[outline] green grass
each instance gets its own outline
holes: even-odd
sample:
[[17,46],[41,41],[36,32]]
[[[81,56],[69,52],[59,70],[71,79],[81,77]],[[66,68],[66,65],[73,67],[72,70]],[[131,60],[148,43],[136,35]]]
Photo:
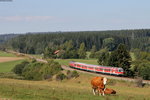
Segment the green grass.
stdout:
[[90,64],[98,65],[97,60],[95,59],[56,59],[54,60],[58,62],[62,65],[68,65],[70,61],[74,61],[79,62]]
[[0,72],[9,72],[13,69],[11,68],[14,68],[14,66],[22,62],[24,60],[18,60],[14,61],[4,62],[0,63]]
[[0,57],[17,57],[13,54],[2,51],[0,51]]
[[0,77],[0,97],[7,98],[9,98],[13,100],[150,100],[150,94],[149,96],[150,87],[148,86],[141,88],[135,87],[133,83],[121,81],[117,81],[115,80],[114,79],[115,83],[114,85],[107,85],[108,88],[111,88],[117,91],[117,94],[115,95],[107,95],[103,97],[101,96],[94,96],[92,93],[90,82],[90,81],[93,76],[92,76],[88,74],[80,74],[80,77],[75,79],[65,80],[61,81],[63,82],[51,81],[31,81],[23,80],[5,79],[1,79]]

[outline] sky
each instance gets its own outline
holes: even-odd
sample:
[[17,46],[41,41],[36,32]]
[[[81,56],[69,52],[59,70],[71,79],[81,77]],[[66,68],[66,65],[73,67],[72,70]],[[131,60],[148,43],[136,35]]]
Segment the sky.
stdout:
[[0,0],[0,34],[16,33],[37,32],[45,32],[66,31],[91,31],[112,30],[133,29],[149,29],[150,27],[150,0]]

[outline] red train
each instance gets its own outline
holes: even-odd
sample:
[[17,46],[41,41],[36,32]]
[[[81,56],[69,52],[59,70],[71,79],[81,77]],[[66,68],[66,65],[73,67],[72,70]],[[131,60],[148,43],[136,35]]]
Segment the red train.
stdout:
[[70,67],[73,68],[79,69],[82,70],[94,72],[107,74],[114,75],[123,76],[124,74],[124,70],[121,68],[115,67],[111,67],[98,65],[94,65],[88,64],[77,62],[71,61],[69,64]]

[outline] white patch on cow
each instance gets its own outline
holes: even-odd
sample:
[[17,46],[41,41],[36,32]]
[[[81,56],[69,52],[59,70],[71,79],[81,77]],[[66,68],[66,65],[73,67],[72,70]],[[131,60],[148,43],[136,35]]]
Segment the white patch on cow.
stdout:
[[104,95],[104,90],[102,95],[103,97]]
[[93,89],[93,93],[95,96],[95,89]]
[[103,80],[103,84],[106,85],[107,80],[108,79],[104,77]]

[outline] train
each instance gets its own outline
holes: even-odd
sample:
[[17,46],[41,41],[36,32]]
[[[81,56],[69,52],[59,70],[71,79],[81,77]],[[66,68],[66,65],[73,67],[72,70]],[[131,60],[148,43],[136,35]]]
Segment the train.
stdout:
[[108,66],[96,65],[89,64],[78,62],[71,61],[70,63],[69,61],[69,65],[71,68],[80,69],[81,70],[93,72],[100,73],[113,75],[122,76],[124,75],[124,71],[123,68],[115,67]]

